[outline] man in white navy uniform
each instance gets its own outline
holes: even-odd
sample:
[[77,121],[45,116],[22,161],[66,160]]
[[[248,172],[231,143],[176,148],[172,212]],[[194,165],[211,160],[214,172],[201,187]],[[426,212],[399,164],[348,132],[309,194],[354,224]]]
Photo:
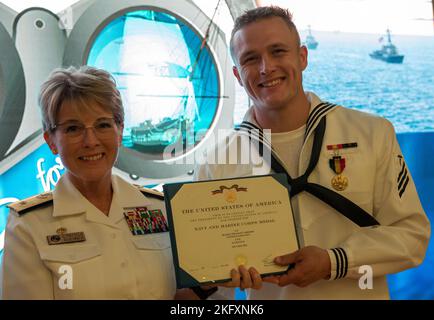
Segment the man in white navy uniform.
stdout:
[[[382,118],[321,101],[315,94],[303,91],[302,73],[307,66],[307,48],[300,45],[300,37],[288,11],[277,7],[261,7],[246,12],[236,20],[231,39],[231,52],[235,65],[234,74],[253,102],[242,123],[227,140],[206,156],[208,161],[196,169],[195,180],[202,180],[241,177],[276,172],[286,172],[291,188],[291,202],[297,223],[301,245],[299,250],[274,259],[276,264],[295,265],[283,275],[266,278],[247,293],[249,299],[390,299],[385,275],[417,266],[423,261],[430,236],[430,225],[421,205],[412,179],[401,153],[392,124]],[[271,161],[259,167],[253,164],[215,164],[216,154],[237,150],[239,154],[251,152],[238,139],[245,136],[258,141],[260,148],[253,149],[259,154],[268,150],[272,153]],[[360,267],[366,265],[373,271],[373,288],[363,290],[359,287]],[[262,129],[271,129],[271,142],[262,133]]]

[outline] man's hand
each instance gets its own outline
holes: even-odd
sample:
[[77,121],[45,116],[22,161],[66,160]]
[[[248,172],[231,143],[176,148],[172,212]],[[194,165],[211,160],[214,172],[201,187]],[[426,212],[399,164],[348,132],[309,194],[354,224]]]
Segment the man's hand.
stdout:
[[278,276],[273,276],[262,279],[265,282],[269,282],[277,284],[280,286],[285,286],[291,284],[293,284],[299,287],[305,287],[321,279],[327,279],[330,277],[331,265],[330,259],[327,251],[315,246],[309,246],[301,249],[290,254],[278,257],[275,258],[274,262],[279,265],[285,266],[286,265],[294,264],[294,267],[288,270],[285,274]]

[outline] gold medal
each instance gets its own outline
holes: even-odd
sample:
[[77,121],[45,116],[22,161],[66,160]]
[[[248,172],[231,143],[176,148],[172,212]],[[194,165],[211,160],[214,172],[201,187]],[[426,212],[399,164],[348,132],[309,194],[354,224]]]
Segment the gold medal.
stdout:
[[346,166],[346,159],[338,155],[334,155],[332,159],[329,159],[329,167],[337,174],[331,179],[331,184],[334,189],[338,191],[342,191],[346,189],[348,185],[348,178],[343,175],[342,174]]
[[342,175],[343,174],[338,174],[332,178],[331,183],[334,189],[338,191],[342,191],[346,189],[348,185],[348,178]]

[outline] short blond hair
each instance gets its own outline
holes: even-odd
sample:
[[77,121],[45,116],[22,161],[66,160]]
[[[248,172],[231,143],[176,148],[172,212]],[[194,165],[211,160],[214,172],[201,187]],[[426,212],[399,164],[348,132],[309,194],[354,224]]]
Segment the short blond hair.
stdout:
[[301,40],[297,29],[292,19],[293,17],[291,12],[287,9],[272,5],[268,6],[259,7],[246,11],[238,17],[236,19],[231,33],[230,44],[230,52],[233,60],[236,64],[236,59],[234,49],[234,37],[237,32],[242,29],[249,24],[264,20],[265,19],[276,18],[281,18],[286,24],[290,30],[295,32],[296,35],[297,45],[300,46]]
[[95,102],[108,112],[112,113],[115,121],[119,125],[123,125],[124,121],[124,111],[121,96],[119,91],[116,87],[116,82],[112,75],[106,71],[88,66],[82,66],[78,68],[72,67],[57,69],[53,71],[41,87],[39,98],[39,103],[41,110],[43,126],[43,131],[50,131],[55,127],[57,116],[61,107],[64,102],[78,102],[79,105],[84,106],[86,101],[91,101]]

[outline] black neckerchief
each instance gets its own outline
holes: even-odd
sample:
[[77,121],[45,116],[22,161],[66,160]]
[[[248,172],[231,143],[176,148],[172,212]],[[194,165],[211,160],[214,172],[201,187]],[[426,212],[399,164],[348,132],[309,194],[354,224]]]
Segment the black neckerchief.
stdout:
[[277,154],[270,144],[265,138],[263,134],[263,130],[254,124],[244,120],[235,130],[248,132],[250,137],[254,136],[251,130],[257,130],[258,134],[257,138],[259,142],[259,154],[263,157],[263,149],[266,148],[271,152],[271,167],[275,173],[285,173],[287,177],[288,182],[291,187],[290,193],[291,198],[301,192],[306,191],[324,202],[361,227],[380,225],[378,221],[372,216],[353,202],[340,194],[321,185],[314,183],[308,182],[308,177],[317,165],[319,158],[326,126],[326,116],[324,115],[315,129],[314,134],[314,140],[310,159],[308,167],[304,174],[297,178],[293,179],[281,163]]

